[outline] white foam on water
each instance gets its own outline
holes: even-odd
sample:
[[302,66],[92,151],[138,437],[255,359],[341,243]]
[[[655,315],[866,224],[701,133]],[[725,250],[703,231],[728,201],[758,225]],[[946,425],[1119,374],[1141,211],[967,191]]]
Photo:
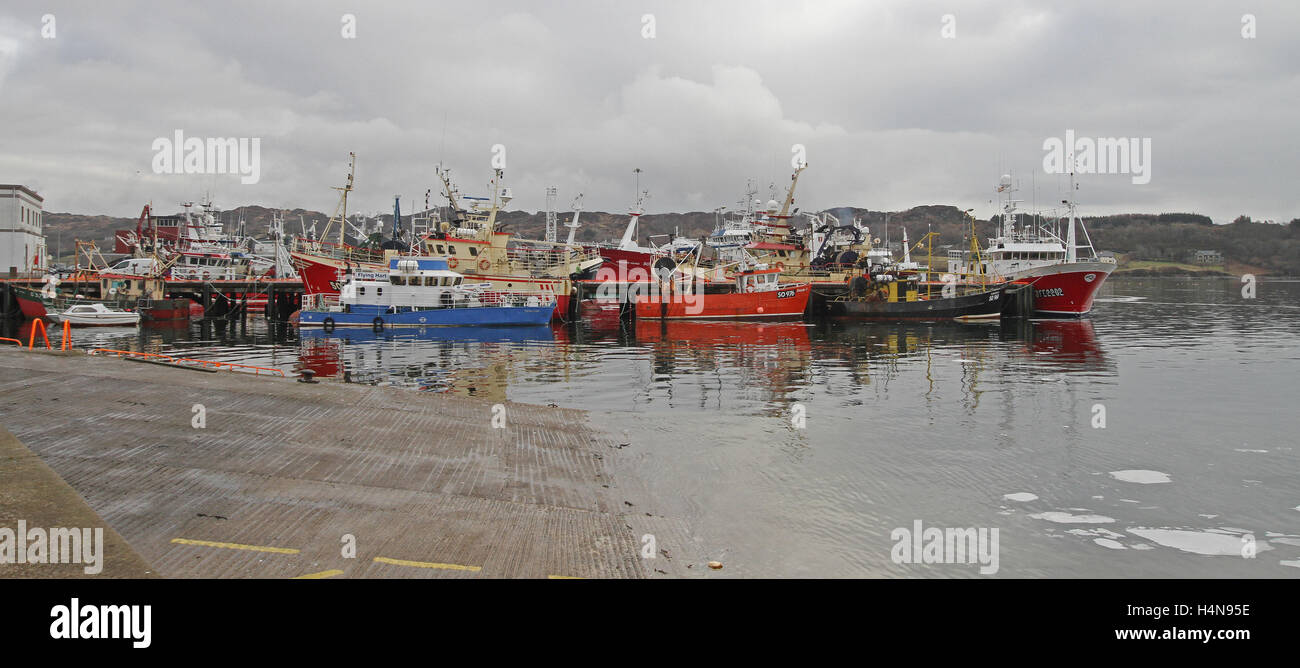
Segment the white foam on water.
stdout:
[[1208,519],[1213,519],[1218,517],[1220,515],[1214,514],[1199,514],[1198,516]]
[[1120,550],[1127,549],[1124,545],[1114,540],[1106,538],[1095,538],[1093,542],[1099,545],[1107,548]]
[[1119,471],[1113,471],[1108,474],[1120,481],[1141,484],[1152,484],[1167,483],[1172,482],[1169,474],[1157,471],[1149,470],[1123,470]]
[[1100,495],[1099,495],[1092,496],[1092,499],[1097,500],[1103,500],[1104,498],[1105,497]]
[[1268,450],[1256,449],[1242,449],[1238,448],[1233,451],[1244,453],[1268,453]]
[[1129,499],[1120,499],[1121,502],[1130,503],[1140,503],[1140,501]]
[[1280,565],[1300,568],[1300,560],[1283,560],[1278,562]]
[[1137,550],[1145,551],[1146,550],[1151,550],[1155,548],[1151,545],[1143,544],[1133,545],[1132,549]]
[[1018,492],[1016,493],[1012,493],[1006,494],[1002,497],[1007,500],[1019,502],[1028,502],[1036,500],[1039,498],[1037,495],[1026,492]]
[[1275,543],[1296,546],[1300,546],[1300,540],[1293,538],[1273,538],[1269,540],[1271,543]]
[[[1183,551],[1198,554],[1216,556],[1242,556],[1243,542],[1241,536],[1207,531],[1155,528],[1127,528],[1128,532],[1166,547],[1170,547]],[[1257,552],[1274,549],[1266,543],[1257,542],[1255,548]]]
[[1113,518],[1100,515],[1074,515],[1069,513],[1056,511],[1047,512],[1029,515],[1033,518],[1045,520],[1058,523],[1077,524],[1094,524],[1115,522]]

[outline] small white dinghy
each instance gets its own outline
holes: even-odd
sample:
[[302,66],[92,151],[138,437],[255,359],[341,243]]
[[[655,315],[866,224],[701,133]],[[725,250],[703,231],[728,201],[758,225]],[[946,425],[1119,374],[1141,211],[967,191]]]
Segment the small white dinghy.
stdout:
[[140,320],[139,312],[126,311],[110,308],[101,303],[73,305],[61,312],[49,312],[50,319],[59,322],[68,322],[75,326],[106,326],[137,325]]

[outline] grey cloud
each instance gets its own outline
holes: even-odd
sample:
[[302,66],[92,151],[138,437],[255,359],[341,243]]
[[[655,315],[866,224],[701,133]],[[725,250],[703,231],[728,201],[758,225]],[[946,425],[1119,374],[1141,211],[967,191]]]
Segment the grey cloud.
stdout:
[[[791,144],[806,145],[810,167],[801,183],[800,204],[810,208],[852,205],[882,210],[945,202],[989,214],[992,186],[1002,171],[1017,173],[1025,199],[1043,204],[1059,199],[1063,179],[1042,173],[1042,141],[1072,128],[1083,136],[1150,136],[1153,144],[1153,179],[1142,187],[1117,174],[1081,178],[1084,212],[1192,210],[1226,221],[1240,213],[1285,220],[1300,215],[1300,199],[1292,182],[1297,120],[1300,7],[1288,2],[1217,3],[1201,7],[1178,2],[1035,3],[1011,2],[739,2],[263,3],[53,3],[45,8],[0,9],[0,181],[26,183],[41,191],[50,210],[133,215],[148,200],[162,208],[212,192],[219,205],[261,204],[331,210],[349,151],[358,152],[356,209],[388,210],[394,195],[421,202],[439,160],[454,168],[466,192],[484,188],[494,143],[507,146],[507,178],[520,208],[540,209],[546,185],[558,185],[563,203],[583,191],[588,209],[624,210],[634,199],[632,169],[640,168],[652,211],[705,210],[735,202],[750,177],[763,187],[788,181]],[[238,176],[156,175],[150,171],[151,142],[179,128],[189,136],[262,137],[262,179],[257,185],[240,185]],[[357,17],[357,40],[342,39],[340,18],[347,12]],[[58,38],[40,39],[40,16],[56,15]],[[1240,17],[1257,16],[1258,39],[1241,39]],[[941,16],[956,14],[957,39],[941,39]],[[641,39],[643,14],[654,14],[656,39]]]

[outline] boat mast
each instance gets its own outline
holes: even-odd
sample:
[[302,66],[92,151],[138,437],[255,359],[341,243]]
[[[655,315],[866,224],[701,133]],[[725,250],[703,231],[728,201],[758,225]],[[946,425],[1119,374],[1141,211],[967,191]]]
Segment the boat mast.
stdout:
[[778,214],[780,218],[785,219],[789,217],[790,208],[794,201],[794,195],[799,177],[802,171],[807,168],[807,163],[799,165],[795,170],[782,207]]
[[332,224],[338,219],[339,229],[338,245],[342,247],[345,243],[345,235],[347,212],[347,196],[353,189],[355,158],[355,152],[349,152],[349,172],[345,186],[340,187],[336,186],[331,188],[341,192],[340,201],[333,216],[328,221],[322,237],[327,237]]
[[506,205],[511,198],[507,190],[502,186],[503,180],[503,169],[496,168],[491,182],[492,196],[490,211],[488,219],[485,225],[485,234],[484,239],[491,242],[494,231],[495,219],[500,209]]
[[648,196],[648,191],[641,191],[639,187],[639,180],[640,168],[635,168],[634,171],[637,196],[636,202],[630,213],[630,219],[618,248],[629,250],[635,249],[638,245],[639,231],[639,218],[644,212],[644,201]]
[[1069,199],[1064,201],[1067,206],[1069,218],[1066,245],[1066,263],[1074,263],[1077,259],[1077,247],[1075,225],[1076,206],[1074,193],[1077,187],[1074,182],[1074,172],[1072,167],[1070,174],[1070,195]]
[[572,207],[574,211],[574,215],[571,221],[565,224],[569,229],[566,246],[574,246],[576,231],[580,225],[579,219],[582,208],[583,193],[579,193],[572,203]]
[[558,192],[557,188],[553,186],[546,187],[545,234],[545,240],[551,243],[555,243],[557,239],[557,226],[558,218],[555,208],[555,201]]

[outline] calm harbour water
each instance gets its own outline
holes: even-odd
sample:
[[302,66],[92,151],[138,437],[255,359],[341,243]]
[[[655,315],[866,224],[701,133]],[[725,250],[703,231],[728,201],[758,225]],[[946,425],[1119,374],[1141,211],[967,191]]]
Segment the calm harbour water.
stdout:
[[1256,299],[1244,299],[1234,279],[1131,278],[1108,281],[1089,320],[1005,323],[1001,325],[800,323],[642,323],[629,329],[578,326],[484,330],[461,328],[389,331],[273,332],[256,320],[242,333],[193,326],[178,330],[78,329],[75,345],[150,351],[297,370],[305,366],[332,382],[368,382],[583,409],[627,446],[619,451],[616,479],[631,481],[621,492],[641,510],[683,521],[686,559],[720,559],[730,576],[840,576],[980,577],[974,564],[899,564],[890,559],[895,528],[998,528],[1000,577],[1300,577],[1300,459],[1295,391],[1300,382],[1300,281],[1260,281]]

